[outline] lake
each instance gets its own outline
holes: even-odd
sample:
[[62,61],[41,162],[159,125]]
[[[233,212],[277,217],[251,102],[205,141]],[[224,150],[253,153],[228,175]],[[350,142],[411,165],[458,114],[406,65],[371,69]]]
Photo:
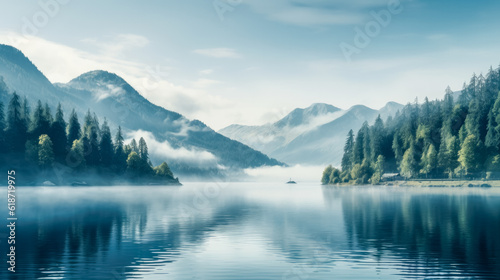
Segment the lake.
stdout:
[[[7,272],[6,256],[9,248],[5,239],[8,229],[2,225],[1,251],[3,267],[0,273],[1,279],[273,279],[500,279],[500,190],[468,188],[324,187],[317,184],[225,183],[186,183],[181,187],[26,187],[17,189],[16,256],[16,273]],[[6,198],[0,204],[7,218]],[[2,197],[6,197],[6,187],[2,187]]]

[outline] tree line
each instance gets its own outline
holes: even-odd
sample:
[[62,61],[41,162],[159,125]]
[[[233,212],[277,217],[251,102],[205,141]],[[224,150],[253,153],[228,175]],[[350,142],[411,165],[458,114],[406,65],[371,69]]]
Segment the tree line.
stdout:
[[330,166],[323,171],[322,184],[352,183],[361,184],[378,184],[384,173],[399,173],[407,179],[426,178],[461,178],[465,179],[478,178],[500,178],[500,67],[494,70],[491,66],[487,75],[473,75],[469,83],[465,83],[458,96],[447,87],[444,99],[431,101],[426,98],[420,105],[417,99],[406,106],[384,122],[379,115],[371,127],[366,121],[355,135],[352,130],[348,133],[340,169]]
[[89,110],[84,117],[83,124],[80,124],[77,114],[73,108],[67,123],[64,117],[64,113],[59,103],[54,116],[47,102],[43,105],[40,99],[32,111],[26,98],[22,99],[18,94],[13,93],[5,114],[4,105],[0,101],[0,154],[3,158],[4,163],[15,162],[35,168],[39,171],[47,170],[57,164],[70,168],[74,173],[83,173],[91,171],[106,175],[126,175],[129,179],[148,178],[176,180],[166,161],[154,168],[149,158],[148,146],[145,140],[141,137],[138,142],[134,138],[129,144],[125,144],[121,128],[119,126],[113,139],[106,119],[100,126],[98,117]]

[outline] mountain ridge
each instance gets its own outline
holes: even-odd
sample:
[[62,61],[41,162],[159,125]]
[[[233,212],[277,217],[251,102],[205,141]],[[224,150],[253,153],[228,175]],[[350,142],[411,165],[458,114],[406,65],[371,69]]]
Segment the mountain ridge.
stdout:
[[[195,175],[202,174],[219,176],[246,168],[265,166],[285,165],[278,161],[241,143],[237,142],[219,134],[199,120],[190,120],[178,113],[156,105],[145,98],[121,77],[113,73],[102,70],[97,70],[84,73],[66,83],[52,84],[43,74],[20,50],[6,45],[0,45],[0,76],[7,88],[6,92],[0,91],[0,100],[7,104],[13,91],[23,96],[32,104],[39,100],[48,103],[50,107],[55,108],[60,102],[65,112],[70,112],[74,108],[82,121],[84,115],[89,109],[97,114],[101,120],[106,117],[110,126],[115,128],[120,125],[127,132],[136,135],[138,131],[151,134],[164,158],[152,158],[152,160],[166,160],[176,174],[185,175]],[[207,151],[217,159],[210,161],[210,165],[200,165],[193,167],[192,162],[201,160],[197,155]],[[166,149],[172,154],[167,154]]]
[[[346,110],[342,110],[332,105],[322,103],[315,103],[308,107],[295,109],[281,119],[274,123],[257,126],[231,125],[218,131],[221,134],[246,144],[255,149],[263,152],[281,161],[291,164],[316,165],[333,164],[340,164],[345,138],[349,130],[357,131],[365,121],[372,123],[379,114],[384,119],[395,114],[404,105],[394,102],[389,102],[379,110],[372,109],[364,105],[355,105]],[[299,125],[295,123],[293,127],[281,125],[298,113],[315,112],[314,108],[319,105],[331,109],[327,111],[323,111],[319,114],[313,114],[307,117],[300,116],[308,122]]]

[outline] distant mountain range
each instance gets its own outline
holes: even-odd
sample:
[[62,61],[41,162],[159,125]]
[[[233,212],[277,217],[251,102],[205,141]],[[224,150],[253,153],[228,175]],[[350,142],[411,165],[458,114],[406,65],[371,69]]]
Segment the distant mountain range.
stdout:
[[52,84],[22,52],[10,46],[0,44],[0,99],[6,106],[13,91],[26,98],[32,106],[39,100],[46,102],[54,109],[59,102],[68,116],[72,109],[76,110],[82,124],[84,115],[89,109],[97,114],[101,120],[107,119],[111,127],[116,128],[119,124],[129,136],[142,135],[149,137],[150,152],[153,162],[167,161],[175,173],[181,175],[220,174],[228,171],[254,167],[283,165],[284,164],[237,141],[228,138],[214,131],[199,120],[189,120],[180,114],[155,105],[148,101],[123,79],[115,74],[104,71],[94,71],[86,73],[65,84]]
[[356,133],[365,121],[372,124],[379,114],[384,120],[393,115],[404,106],[394,102],[390,102],[378,111],[362,105],[356,105],[347,110],[343,110],[328,104],[318,103],[304,109],[296,109],[280,120],[275,123],[257,126],[231,125],[218,131],[220,133],[230,138],[246,144],[253,148],[279,160],[291,164],[314,165],[323,165],[332,164],[338,166],[340,163],[347,134],[351,128]]

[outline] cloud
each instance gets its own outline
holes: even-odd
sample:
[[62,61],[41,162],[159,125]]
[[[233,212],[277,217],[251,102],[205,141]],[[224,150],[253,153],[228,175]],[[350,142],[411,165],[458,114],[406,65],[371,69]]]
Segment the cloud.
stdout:
[[263,0],[255,0],[253,1],[247,1],[243,4],[250,6],[253,10],[266,16],[270,19],[284,23],[302,26],[319,26],[338,25],[355,24],[362,23],[369,15],[369,9],[373,9],[379,7],[387,6],[389,0],[363,0],[359,1],[345,0],[330,1],[322,0],[277,0],[273,1]]
[[[181,113],[191,119],[199,119],[214,125],[221,123],[227,124],[228,120],[238,120],[236,116],[241,116],[241,112],[235,102],[218,95],[207,93],[207,87],[216,85],[221,82],[211,79],[201,79],[197,76],[194,80],[184,80],[173,82],[167,79],[170,73],[176,70],[168,65],[150,65],[127,60],[112,56],[99,52],[94,53],[75,48],[34,36],[24,36],[15,32],[0,31],[0,42],[11,45],[21,50],[47,77],[52,83],[66,83],[83,73],[99,69],[115,73],[123,78],[129,83],[142,95],[153,103],[164,108]],[[103,93],[95,95],[98,100],[110,97]],[[204,73],[209,74],[212,69],[208,69]],[[132,41],[133,36],[125,36]],[[136,42],[141,42],[141,39],[136,38]],[[141,45],[129,43],[129,46],[134,45]]]
[[240,58],[241,56],[236,51],[236,50],[229,48],[212,48],[210,49],[198,49],[193,51],[194,53],[210,57],[221,58]]
[[134,34],[121,34],[106,40],[107,39],[87,38],[82,40],[82,42],[98,47],[100,52],[108,56],[118,56],[124,52],[130,50],[147,46],[149,44],[149,40],[146,37]]
[[355,24],[361,22],[364,18],[364,16],[358,14],[345,11],[326,11],[318,9],[313,8],[295,7],[289,7],[289,8],[274,12],[271,16],[271,18],[279,21],[296,25],[306,26],[317,25],[338,25]]
[[114,85],[110,84],[109,84],[105,86],[105,89],[100,89],[92,93],[93,96],[97,102],[98,102],[110,97],[114,97],[119,96],[125,93],[125,92],[122,87],[118,87]]
[[216,80],[203,78],[198,80],[194,82],[195,87],[202,88],[209,87],[213,85],[220,84],[221,82]]
[[132,139],[136,139],[137,142],[142,136],[147,144],[149,153],[152,160],[157,164],[166,161],[167,163],[172,161],[185,163],[191,166],[201,168],[207,168],[218,167],[217,161],[217,157],[208,151],[190,149],[182,147],[180,148],[173,148],[167,141],[161,142],[157,140],[151,132],[140,130],[139,130],[126,133],[127,138],[125,143],[129,143]]
[[203,70],[202,70],[199,72],[201,76],[202,75],[209,75],[213,73],[215,71],[212,69],[205,69]]

